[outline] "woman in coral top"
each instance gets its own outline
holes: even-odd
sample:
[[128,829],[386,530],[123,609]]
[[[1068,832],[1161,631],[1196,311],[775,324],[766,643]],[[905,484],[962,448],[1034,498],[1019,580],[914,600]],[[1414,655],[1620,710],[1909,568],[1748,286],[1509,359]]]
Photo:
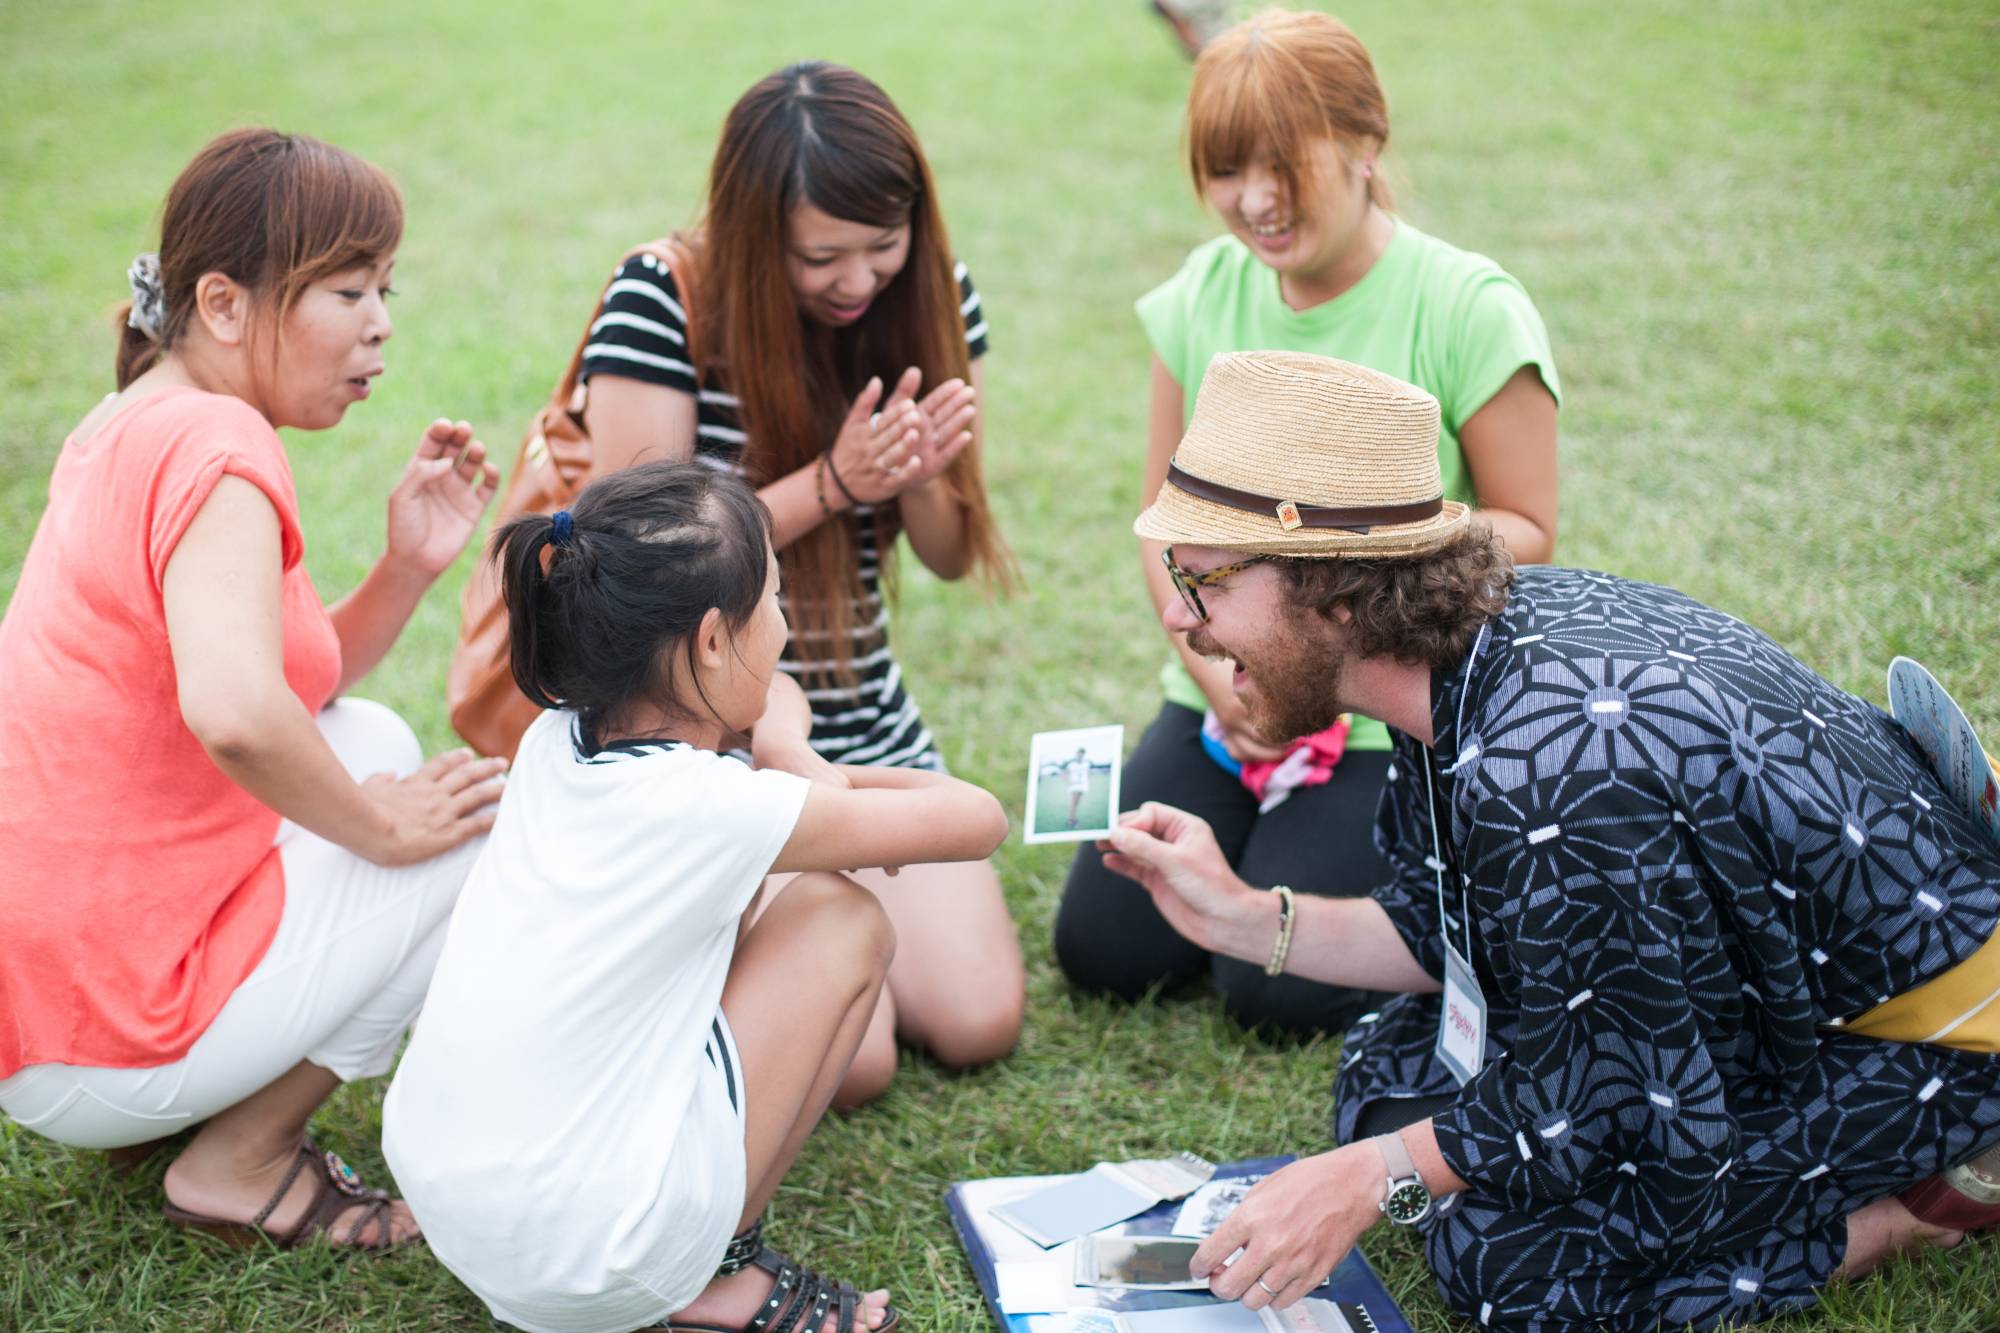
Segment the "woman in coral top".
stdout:
[[117,356],[117,391],[83,418],[54,465],[49,497],[0,632],[0,921],[0,1109],[22,1126],[74,1147],[129,1149],[201,1125],[164,1177],[169,1218],[246,1239],[255,1228],[288,1245],[323,1231],[335,1242],[382,1249],[417,1234],[407,1210],[304,1139],[309,1116],[343,1080],[383,1075],[427,987],[452,905],[491,820],[502,765],[455,751],[425,763],[411,729],[380,705],[339,697],[383,657],[427,588],[463,548],[498,479],[465,423],[434,422],[388,499],[388,550],[351,595],[324,608],[307,576],[293,479],[276,427],[323,431],[368,395],[392,327],[384,300],[404,214],[396,187],[373,166],[311,138],[243,129],[210,142],[176,180],[163,212],[160,251],[132,265],[133,303]]

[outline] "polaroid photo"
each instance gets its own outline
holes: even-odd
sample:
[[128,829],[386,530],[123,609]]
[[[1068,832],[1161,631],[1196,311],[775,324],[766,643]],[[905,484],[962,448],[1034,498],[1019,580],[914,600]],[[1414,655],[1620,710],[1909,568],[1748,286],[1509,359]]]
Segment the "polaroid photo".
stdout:
[[1174,1236],[1205,1238],[1214,1232],[1263,1176],[1257,1175],[1248,1177],[1233,1177],[1204,1184],[1189,1196],[1179,1211],[1171,1231]]
[[1026,802],[1025,843],[1088,841],[1108,836],[1119,809],[1119,788],[1123,748],[1123,726],[1111,725],[1036,733],[1032,738]]
[[1121,1288],[1131,1290],[1206,1290],[1209,1280],[1190,1276],[1189,1267],[1202,1241],[1189,1238],[1154,1236],[1115,1236],[1101,1233],[1082,1236],[1076,1252],[1074,1282],[1080,1286]]

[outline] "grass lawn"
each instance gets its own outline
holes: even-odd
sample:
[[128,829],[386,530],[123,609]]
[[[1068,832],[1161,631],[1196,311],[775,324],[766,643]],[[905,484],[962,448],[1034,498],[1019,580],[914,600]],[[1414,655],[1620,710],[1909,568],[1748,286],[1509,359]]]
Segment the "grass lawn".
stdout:
[[[1031,580],[1025,596],[1003,603],[911,573],[896,630],[908,676],[957,772],[1019,802],[1026,735],[1050,727],[1150,720],[1163,638],[1148,614],[1128,523],[1137,498],[1148,353],[1129,304],[1216,228],[1191,201],[1176,154],[1187,67],[1140,0],[953,5],[822,0],[606,6],[354,1],[341,5],[63,2],[0,5],[0,599],[12,591],[62,435],[111,384],[108,315],[175,172],[213,132],[256,121],[319,134],[387,166],[410,200],[389,376],[338,431],[291,440],[316,580],[329,598],[351,586],[380,548],[382,495],[426,420],[469,417],[507,461],[621,249],[691,219],[721,117],[742,88],[785,60],[816,55],[858,65],[890,89],[925,138],[958,251],[983,289],[992,326],[987,435],[995,503]],[[2000,18],[1989,0],[1667,0],[1651,5],[1355,1],[1341,11],[1373,49],[1395,116],[1391,159],[1407,216],[1434,234],[1493,255],[1527,285],[1550,326],[1564,385],[1562,561],[1671,583],[1761,626],[1843,686],[1882,702],[1884,665],[1901,651],[1932,665],[1990,739],[2000,742],[2000,450],[1994,441],[2000,342]],[[1218,1159],[1325,1148],[1334,1044],[1272,1045],[1232,1030],[1205,994],[1129,1009],[1071,994],[1050,962],[1048,927],[1071,849],[1015,844],[999,857],[1031,968],[1028,1028],[1013,1060],[963,1076],[911,1060],[882,1104],[824,1127],[776,1202],[772,1236],[808,1261],[893,1290],[915,1329],[977,1330],[987,1319],[938,1197],[951,1180],[1190,1149]],[[125,1183],[102,1163],[0,1123],[0,1328],[419,1328],[487,1325],[484,1309],[424,1252],[382,1262],[221,1251],[158,1222],[159,1165]],[[2000,1238],[1841,1291],[1786,1330],[1974,1330],[2000,1326]],[[432,595],[365,692],[403,711],[433,747],[449,742],[440,696],[463,567]],[[320,1119],[327,1144],[379,1179],[379,1084],[343,1090]],[[1420,1329],[1449,1326],[1410,1237],[1375,1232],[1366,1245]]]

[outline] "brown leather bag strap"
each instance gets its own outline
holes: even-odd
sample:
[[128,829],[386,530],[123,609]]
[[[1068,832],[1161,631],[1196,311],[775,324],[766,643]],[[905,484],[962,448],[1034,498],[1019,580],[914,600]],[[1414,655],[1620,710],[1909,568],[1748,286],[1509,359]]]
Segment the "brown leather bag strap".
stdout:
[[[692,254],[688,246],[677,236],[671,234],[631,248],[619,261],[612,277],[605,284],[550,400],[550,406],[571,416],[579,425],[583,404],[575,398],[580,370],[591,335],[608,302],[611,287],[627,263],[642,255],[651,255],[667,266],[677,277],[677,285],[683,310],[689,308],[689,294],[692,288]],[[692,365],[692,348],[690,339],[690,361]]]

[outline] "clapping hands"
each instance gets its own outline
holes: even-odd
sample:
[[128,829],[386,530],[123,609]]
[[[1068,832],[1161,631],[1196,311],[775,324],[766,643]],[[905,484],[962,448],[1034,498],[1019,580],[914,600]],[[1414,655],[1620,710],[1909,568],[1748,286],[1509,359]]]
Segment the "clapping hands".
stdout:
[[917,399],[923,375],[918,367],[909,367],[884,399],[881,379],[871,379],[855,399],[828,456],[840,488],[854,503],[879,504],[923,485],[940,476],[971,443],[977,411],[977,391],[961,378],[948,379]]

